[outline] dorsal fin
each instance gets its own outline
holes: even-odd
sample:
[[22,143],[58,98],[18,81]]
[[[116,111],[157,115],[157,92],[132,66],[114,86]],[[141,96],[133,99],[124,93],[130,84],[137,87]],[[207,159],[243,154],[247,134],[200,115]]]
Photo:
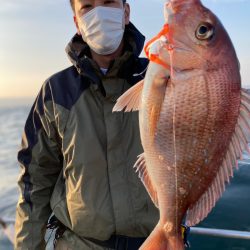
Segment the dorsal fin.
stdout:
[[250,95],[246,90],[242,89],[241,94],[241,103],[240,112],[234,134],[233,134],[222,164],[219,169],[211,185],[207,190],[193,206],[189,208],[187,213],[186,222],[188,226],[192,226],[198,223],[205,218],[215,205],[216,201],[220,198],[222,194],[225,189],[225,182],[229,182],[229,178],[233,176],[233,168],[237,168],[237,160],[241,157],[244,150],[249,151],[246,138],[249,138],[250,134]]
[[141,95],[143,87],[143,80],[142,80],[126,91],[123,95],[119,97],[113,109],[113,112],[118,111],[122,111],[125,107],[125,112],[132,111],[136,111],[140,109]]
[[135,164],[134,167],[136,170],[136,172],[139,172],[139,176],[141,180],[149,194],[152,200],[156,207],[158,207],[158,201],[156,189],[154,187],[148,174],[148,172],[146,166],[146,162],[144,153],[142,153],[142,154],[138,156],[138,159]]

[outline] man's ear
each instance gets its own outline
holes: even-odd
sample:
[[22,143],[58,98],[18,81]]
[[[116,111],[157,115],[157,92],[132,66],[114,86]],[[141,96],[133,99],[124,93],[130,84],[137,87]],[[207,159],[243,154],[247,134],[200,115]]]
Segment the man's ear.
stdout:
[[77,30],[77,34],[80,35],[81,35],[79,28],[78,21],[76,15],[74,15],[73,19],[74,17],[74,22]]
[[125,14],[125,24],[128,25],[130,20],[130,5],[127,3],[124,4]]

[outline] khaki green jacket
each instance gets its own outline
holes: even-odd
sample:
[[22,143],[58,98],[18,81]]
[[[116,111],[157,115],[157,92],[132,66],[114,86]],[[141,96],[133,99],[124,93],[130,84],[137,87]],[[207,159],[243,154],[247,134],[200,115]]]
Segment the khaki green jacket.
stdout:
[[137,74],[141,72],[147,67],[147,60],[138,58],[143,46],[144,38],[133,25],[129,24],[126,28],[125,35],[125,51],[123,55],[112,63],[106,75],[103,75],[97,65],[89,57],[89,48],[82,40],[80,36],[76,35],[67,47],[68,54],[74,65],[50,77],[43,86],[32,108],[27,120],[22,141],[22,148],[17,155],[22,170],[18,183],[20,187],[21,193],[17,206],[16,221],[16,240],[15,249],[45,249],[44,235],[47,221],[52,212],[69,229],[65,234],[64,239],[68,234],[68,240],[72,249],[79,249],[80,244],[78,240],[88,237],[100,240],[107,240],[113,234],[137,237],[144,237],[148,236],[158,220],[158,212],[152,203],[143,185],[132,167],[138,155],[143,151],[140,141],[138,122],[138,113],[112,113],[112,109],[118,97],[143,77]]

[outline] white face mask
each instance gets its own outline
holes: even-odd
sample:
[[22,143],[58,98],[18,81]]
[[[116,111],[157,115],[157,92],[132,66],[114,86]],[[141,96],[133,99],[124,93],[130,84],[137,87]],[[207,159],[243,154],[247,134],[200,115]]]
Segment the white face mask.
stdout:
[[79,27],[83,39],[90,47],[90,48],[98,54],[105,55],[111,54],[117,50],[122,40],[125,26],[124,9],[99,6],[85,14],[80,18]]

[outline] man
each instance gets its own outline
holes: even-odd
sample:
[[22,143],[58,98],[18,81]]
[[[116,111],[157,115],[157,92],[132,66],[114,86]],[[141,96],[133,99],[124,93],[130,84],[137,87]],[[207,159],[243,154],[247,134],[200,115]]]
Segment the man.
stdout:
[[[45,249],[44,235],[49,217],[53,213],[58,222],[56,249],[84,249],[125,249],[134,250],[138,249],[158,221],[158,212],[152,203],[143,185],[132,167],[142,150],[140,139],[137,113],[112,113],[112,109],[118,97],[143,77],[139,73],[144,71],[147,66],[147,60],[138,58],[144,43],[144,38],[134,26],[129,22],[130,12],[129,5],[121,0],[71,0],[77,32],[67,47],[67,53],[73,65],[49,78],[44,84],[31,110],[26,123],[22,143],[22,149],[18,152],[18,157],[22,170],[19,182],[21,193],[17,207],[16,222],[16,238],[15,249]],[[49,224],[55,226],[52,219]]]

